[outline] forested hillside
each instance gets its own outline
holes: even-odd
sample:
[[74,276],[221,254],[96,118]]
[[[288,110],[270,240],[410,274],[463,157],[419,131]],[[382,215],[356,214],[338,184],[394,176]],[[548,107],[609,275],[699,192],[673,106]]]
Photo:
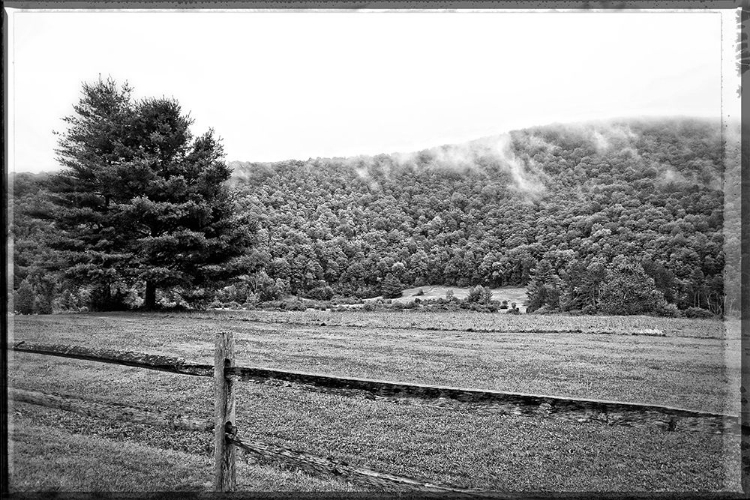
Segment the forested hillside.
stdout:
[[[232,298],[242,303],[249,293],[262,300],[276,299],[288,293],[322,299],[337,295],[366,297],[380,294],[384,288],[438,284],[453,286],[529,286],[529,310],[579,310],[585,312],[678,314],[677,310],[722,312],[724,305],[723,168],[721,127],[718,122],[690,119],[620,121],[536,127],[459,145],[444,146],[415,153],[268,163],[229,162],[233,172],[230,182],[240,209],[253,215],[254,223],[247,227],[256,234],[253,249],[244,259],[245,273],[234,284]],[[16,286],[46,251],[33,237],[40,223],[25,216],[40,201],[39,180],[29,176],[16,176]]]
[[719,123],[696,120],[659,120],[537,127],[456,146],[441,147],[412,154],[338,159],[321,159],[264,164],[235,162],[233,180],[243,195],[242,206],[256,214],[261,228],[257,251],[259,267],[293,293],[325,295],[325,285],[342,294],[376,295],[389,273],[406,287],[425,284],[468,285],[531,285],[531,308],[544,307],[598,311],[602,286],[625,273],[634,286],[650,288],[639,296],[641,310],[657,303],[649,293],[655,290],[682,309],[695,306],[719,311],[722,294],[723,244],[722,148]]

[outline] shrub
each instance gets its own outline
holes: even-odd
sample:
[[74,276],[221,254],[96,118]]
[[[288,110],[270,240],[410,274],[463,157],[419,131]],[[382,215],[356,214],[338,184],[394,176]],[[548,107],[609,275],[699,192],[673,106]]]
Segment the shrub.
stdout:
[[35,313],[40,314],[52,314],[53,310],[52,303],[46,296],[42,295],[37,295],[34,300],[34,304],[33,308]]
[[584,306],[581,311],[583,314],[590,315],[596,315],[598,311],[597,307],[593,305],[589,304],[589,305]]
[[306,310],[308,306],[302,301],[298,299],[294,298],[295,299],[289,299],[281,301],[280,308],[290,311],[302,311]]
[[34,301],[35,299],[33,290],[30,283],[26,280],[23,280],[15,294],[14,301],[14,310],[21,314],[32,314],[34,311]]
[[492,293],[490,289],[482,286],[483,285],[477,285],[469,291],[466,301],[472,303],[488,304],[491,300]]
[[246,297],[245,303],[245,307],[249,309],[255,308],[259,302],[259,298],[257,294],[250,292],[249,292]]
[[331,300],[332,303],[336,305],[343,304],[362,304],[363,300],[360,298],[352,296],[335,295]]
[[679,310],[675,304],[668,303],[664,303],[659,305],[655,312],[660,316],[671,317],[682,317],[683,315],[682,311]]
[[706,319],[715,318],[716,316],[711,312],[705,309],[694,307],[688,307],[684,312],[685,317],[689,318]]
[[542,315],[547,314],[551,314],[557,312],[558,312],[558,310],[549,305],[544,305],[539,308],[533,311],[534,314]]
[[305,296],[311,299],[327,301],[332,299],[334,295],[333,289],[329,286],[320,286],[312,289],[307,292]]

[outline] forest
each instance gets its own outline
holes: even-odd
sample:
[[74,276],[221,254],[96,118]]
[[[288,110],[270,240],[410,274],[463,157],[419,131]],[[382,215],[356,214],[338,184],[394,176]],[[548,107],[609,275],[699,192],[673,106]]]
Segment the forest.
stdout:
[[[344,297],[396,296],[401,288],[435,285],[482,287],[522,286],[528,288],[528,312],[559,312],[711,316],[738,307],[725,299],[725,279],[739,279],[731,257],[738,251],[739,240],[725,228],[725,202],[724,167],[739,164],[725,159],[723,128],[717,120],[683,118],[620,120],[540,126],[460,144],[441,146],[417,152],[343,158],[322,158],[268,163],[228,161],[231,175],[225,183],[250,243],[233,263],[234,275],[205,284],[196,307],[212,301],[246,303],[277,301],[291,295],[324,301]],[[36,313],[91,307],[91,290],[76,280],[67,280],[65,269],[56,268],[55,250],[48,243],[58,229],[53,221],[35,216],[49,204],[52,175],[17,173],[13,183],[14,290]],[[130,307],[141,305],[145,291],[143,282],[121,282],[118,292]],[[178,304],[188,299],[183,285],[159,289],[157,301],[163,305]]]

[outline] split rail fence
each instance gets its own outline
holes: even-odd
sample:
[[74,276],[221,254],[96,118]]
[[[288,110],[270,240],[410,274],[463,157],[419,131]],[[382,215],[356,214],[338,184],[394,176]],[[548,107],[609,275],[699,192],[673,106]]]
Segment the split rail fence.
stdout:
[[235,456],[238,448],[262,458],[283,461],[315,474],[331,475],[371,487],[386,490],[402,489],[433,492],[448,492],[462,496],[482,495],[479,491],[434,484],[357,467],[271,444],[239,438],[236,424],[235,381],[263,381],[271,379],[298,384],[308,389],[347,395],[366,394],[387,400],[407,398],[486,406],[499,414],[525,415],[581,422],[598,422],[613,425],[636,426],[655,426],[666,431],[679,432],[740,433],[739,416],[702,412],[670,407],[608,401],[556,397],[361,379],[252,367],[241,367],[235,365],[233,333],[216,333],[214,365],[190,363],[181,358],[132,352],[25,341],[16,342],[10,348],[15,351],[115,364],[194,376],[214,377],[214,419],[202,421],[179,414],[171,415],[115,403],[102,404],[68,396],[55,395],[9,387],[9,397],[16,401],[65,410],[98,418],[122,420],[184,430],[214,431],[214,491],[227,492],[236,490]]

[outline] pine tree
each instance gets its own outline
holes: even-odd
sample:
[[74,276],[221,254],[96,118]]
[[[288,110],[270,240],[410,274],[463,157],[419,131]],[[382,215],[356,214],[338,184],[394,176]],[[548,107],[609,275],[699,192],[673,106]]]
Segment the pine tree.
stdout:
[[384,298],[396,298],[402,296],[403,285],[392,273],[388,273],[383,280],[381,287],[381,291]]
[[235,270],[228,262],[242,253],[249,241],[241,220],[234,213],[233,202],[225,184],[231,172],[223,160],[223,150],[212,130],[194,139],[189,129],[192,119],[182,113],[179,103],[173,99],[155,98],[133,101],[128,84],[119,86],[114,80],[100,80],[93,84],[84,84],[81,101],[74,107],[75,114],[65,118],[69,128],[59,136],[58,160],[66,168],[49,184],[56,210],[51,214],[60,233],[53,246],[67,257],[68,276],[98,287],[97,304],[105,309],[114,283],[145,284],[145,309],[154,308],[157,288],[181,287],[184,291],[205,286],[230,275]]

